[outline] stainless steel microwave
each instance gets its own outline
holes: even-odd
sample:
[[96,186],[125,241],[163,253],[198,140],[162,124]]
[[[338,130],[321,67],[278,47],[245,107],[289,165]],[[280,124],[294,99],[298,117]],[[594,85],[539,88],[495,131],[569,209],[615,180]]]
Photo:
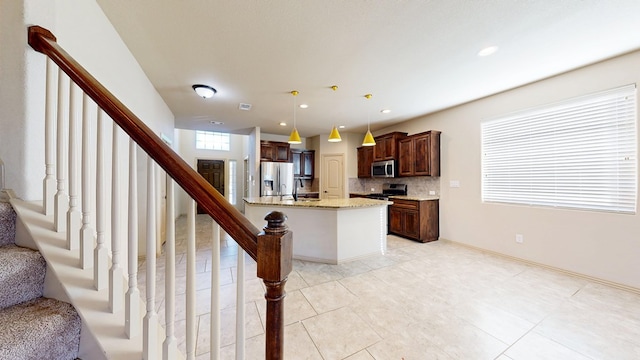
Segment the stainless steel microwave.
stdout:
[[395,177],[395,160],[387,160],[385,161],[381,161],[373,162],[371,166],[371,177]]

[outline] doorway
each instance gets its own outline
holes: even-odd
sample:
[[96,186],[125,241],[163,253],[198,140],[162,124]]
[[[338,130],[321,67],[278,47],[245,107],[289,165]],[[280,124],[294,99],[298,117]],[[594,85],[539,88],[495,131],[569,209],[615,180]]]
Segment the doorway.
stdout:
[[[206,179],[220,194],[225,195],[225,181],[224,160],[209,160],[197,159],[197,169],[198,173]],[[202,214],[206,212],[198,205],[197,210],[197,214]]]
[[336,199],[345,197],[344,186],[344,154],[328,154],[326,155],[322,155],[321,188],[320,197],[324,199]]

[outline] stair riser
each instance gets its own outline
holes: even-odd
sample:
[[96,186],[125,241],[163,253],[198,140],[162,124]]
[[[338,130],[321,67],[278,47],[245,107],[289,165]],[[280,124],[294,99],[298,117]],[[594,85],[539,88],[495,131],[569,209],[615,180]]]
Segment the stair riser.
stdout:
[[10,204],[0,202],[0,359],[43,359],[72,360],[78,357],[82,321],[72,305],[61,301],[42,297],[46,272],[46,262],[40,252],[15,245],[16,227],[16,214]]
[[46,271],[46,262],[39,252],[13,245],[0,247],[0,289],[4,289],[0,292],[0,309],[6,308],[26,301],[41,297],[43,293],[43,288]]

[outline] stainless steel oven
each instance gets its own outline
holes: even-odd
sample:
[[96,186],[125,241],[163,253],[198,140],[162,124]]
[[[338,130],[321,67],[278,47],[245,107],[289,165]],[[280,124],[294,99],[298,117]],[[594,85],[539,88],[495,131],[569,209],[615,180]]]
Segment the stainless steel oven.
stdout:
[[[384,183],[382,189],[382,193],[372,193],[367,195],[368,198],[382,200],[390,200],[389,196],[407,195],[407,184],[398,184]],[[388,210],[387,219],[387,234],[389,233],[389,229],[390,219],[389,212]],[[387,208],[389,209],[391,205]]]
[[371,166],[371,177],[382,177],[386,178],[391,177],[395,177],[395,160],[387,160],[385,161],[381,161],[373,162]]

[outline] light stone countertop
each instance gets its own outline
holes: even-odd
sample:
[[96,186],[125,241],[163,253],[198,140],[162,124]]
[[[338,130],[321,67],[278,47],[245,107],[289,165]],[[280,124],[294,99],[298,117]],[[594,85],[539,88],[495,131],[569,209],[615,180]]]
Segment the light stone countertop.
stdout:
[[433,195],[429,196],[411,195],[406,196],[396,195],[395,196],[391,196],[388,198],[392,201],[393,199],[406,200],[424,201],[439,200],[439,197]]
[[306,199],[295,201],[292,199],[286,199],[280,200],[280,196],[274,196],[272,197],[262,197],[244,198],[245,203],[253,205],[264,206],[285,206],[311,208],[332,208],[336,209],[345,208],[359,208],[377,206],[385,206],[393,203],[390,201],[362,198],[327,199]]
[[[435,200],[439,200],[439,196],[429,195],[392,195],[388,197],[391,201],[394,199],[407,200],[424,201]],[[365,196],[371,194],[370,192],[350,192],[350,194],[358,195],[361,196]]]

